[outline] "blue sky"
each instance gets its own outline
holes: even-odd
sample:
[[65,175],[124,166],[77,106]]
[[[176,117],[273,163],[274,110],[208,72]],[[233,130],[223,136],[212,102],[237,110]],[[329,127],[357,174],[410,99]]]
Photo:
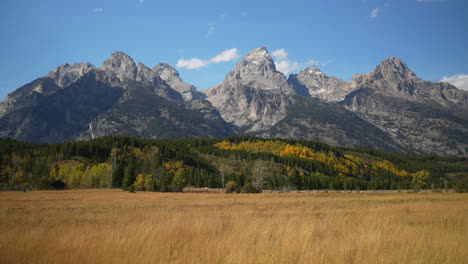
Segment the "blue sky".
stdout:
[[271,53],[278,50],[276,60],[284,71],[296,72],[312,63],[317,63],[322,71],[349,81],[355,73],[369,72],[385,58],[393,56],[401,57],[422,79],[438,81],[444,78],[465,87],[468,81],[468,0],[325,0],[321,1],[303,0],[276,1],[252,0],[223,1],[139,0],[1,0],[0,5],[0,98],[4,98],[9,92],[41,76],[63,63],[90,62],[98,67],[114,51],[123,51],[132,57],[136,62],[140,61],[151,67],[160,62],[166,62],[174,66],[179,65],[178,70],[185,81],[203,89],[220,83],[240,58],[251,50],[262,45],[267,47]]

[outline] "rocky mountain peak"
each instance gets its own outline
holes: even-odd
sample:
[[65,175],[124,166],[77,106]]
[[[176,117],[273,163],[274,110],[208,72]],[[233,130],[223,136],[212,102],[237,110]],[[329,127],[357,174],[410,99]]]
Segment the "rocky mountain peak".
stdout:
[[155,70],[163,80],[164,80],[168,79],[172,77],[175,78],[175,77],[180,78],[179,75],[178,71],[170,65],[166,63],[160,63],[154,67],[153,70]]
[[240,79],[254,75],[259,76],[263,76],[270,72],[277,72],[274,62],[267,49],[263,46],[253,50],[246,55],[236,66],[234,72],[237,79],[241,78]]
[[88,62],[89,63],[78,63],[70,65],[68,63],[61,65],[53,70],[46,76],[54,80],[57,85],[62,88],[70,84],[78,79],[88,72],[95,68],[95,66]]
[[153,68],[153,71],[173,89],[182,95],[183,99],[187,101],[194,99],[199,99],[202,95],[197,92],[195,86],[185,83],[180,77],[178,71],[167,63],[160,63]]
[[325,101],[333,102],[337,102],[343,100],[347,94],[351,92],[350,87],[348,83],[338,78],[332,76],[328,76],[318,69],[317,65],[313,65],[303,70],[297,74],[291,74],[288,81],[291,83],[295,90],[298,94],[307,97],[314,97],[319,98]]
[[397,79],[408,79],[417,78],[414,72],[411,71],[406,63],[403,62],[400,58],[396,57],[391,57],[381,62],[381,64],[375,68],[374,73],[377,73],[381,75],[386,79],[391,80],[389,81],[394,81]]
[[262,46],[251,51],[237,64],[234,70],[227,75],[224,81],[224,85],[228,83],[230,87],[240,87],[264,90],[266,90],[277,93],[288,94],[294,93],[294,91],[287,81],[285,76],[281,72],[277,72],[274,62],[267,49]]
[[107,72],[113,73],[122,81],[125,79],[135,79],[137,72],[137,67],[135,63],[131,57],[124,53],[119,51],[112,54],[109,59],[108,59],[102,64],[101,69]]
[[317,67],[314,63],[313,65],[303,71],[306,72],[310,74],[314,74],[319,75],[321,74],[324,75]]

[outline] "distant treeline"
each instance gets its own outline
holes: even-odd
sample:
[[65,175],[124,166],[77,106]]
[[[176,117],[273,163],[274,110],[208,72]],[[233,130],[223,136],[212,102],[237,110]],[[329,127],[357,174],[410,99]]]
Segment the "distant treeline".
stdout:
[[325,189],[344,190],[388,190],[434,188],[440,189],[455,188],[461,191],[466,190],[468,179],[468,158],[432,156],[386,153],[371,149],[334,147],[318,142],[313,141],[282,139],[266,139],[250,136],[239,136],[220,139],[179,139],[175,140],[163,139],[158,140],[140,139],[122,136],[109,136],[87,141],[71,142],[50,145],[22,142],[9,139],[0,139],[0,188],[26,188],[49,189],[54,181],[61,180],[70,188],[77,187],[119,187],[125,190],[170,191],[181,191],[185,186],[222,188],[227,185],[229,191],[244,192],[254,192],[262,189],[281,190],[295,189],[300,190]]

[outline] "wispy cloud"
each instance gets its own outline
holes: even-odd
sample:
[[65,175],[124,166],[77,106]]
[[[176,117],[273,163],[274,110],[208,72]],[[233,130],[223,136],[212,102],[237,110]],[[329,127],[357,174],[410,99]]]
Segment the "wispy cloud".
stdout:
[[137,7],[135,8],[138,8],[144,4],[145,0],[137,0],[137,2],[135,6]]
[[241,14],[242,17],[247,17],[248,16],[248,12],[246,11],[242,11]]
[[[303,64],[304,67],[307,67],[315,64],[316,65],[320,64],[321,61],[319,60],[311,59],[313,60],[310,60]],[[325,66],[329,63],[331,62],[329,61],[327,62],[322,62],[321,65],[321,66]]]
[[234,49],[229,49],[222,52],[218,54],[212,58],[208,60],[205,60],[197,58],[192,58],[188,60],[184,59],[180,59],[177,63],[176,67],[179,68],[185,68],[191,70],[204,68],[205,67],[212,63],[217,63],[228,62],[236,59],[239,58],[238,49],[236,48],[232,48]]
[[439,81],[442,82],[446,82],[451,84],[460,89],[462,89],[468,91],[468,74],[457,74],[455,75],[449,76],[445,76]]
[[176,67],[179,68],[185,68],[191,70],[195,69],[199,69],[205,67],[209,64],[209,62],[198,58],[192,58],[187,60],[183,59],[180,59],[177,63]]
[[212,23],[209,23],[208,26],[207,32],[205,36],[207,38],[213,34],[216,28],[216,24]]
[[286,75],[299,69],[302,68],[309,66],[313,64],[317,64],[321,61],[317,60],[310,60],[306,62],[301,62],[293,61],[288,58],[288,54],[284,48],[273,51],[271,54],[277,61],[276,60],[275,63],[276,69]]
[[92,12],[99,13],[104,11],[104,9],[102,8],[96,8],[92,10],[94,11]]
[[220,20],[224,20],[228,15],[227,13],[223,13],[218,16],[218,17]]
[[210,62],[216,63],[225,62],[226,62],[239,58],[238,49],[236,48],[232,48],[234,49],[229,49],[222,52],[211,59]]
[[380,8],[375,8],[370,12],[369,17],[369,18],[374,19],[378,16],[381,10]]

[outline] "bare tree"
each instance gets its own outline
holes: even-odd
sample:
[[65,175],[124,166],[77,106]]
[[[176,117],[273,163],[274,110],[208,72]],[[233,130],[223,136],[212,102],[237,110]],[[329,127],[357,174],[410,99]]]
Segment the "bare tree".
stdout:
[[252,173],[252,185],[256,188],[261,189],[259,190],[263,189],[265,181],[266,172],[268,168],[266,162],[262,160],[257,160],[256,162],[255,160],[254,167]]

